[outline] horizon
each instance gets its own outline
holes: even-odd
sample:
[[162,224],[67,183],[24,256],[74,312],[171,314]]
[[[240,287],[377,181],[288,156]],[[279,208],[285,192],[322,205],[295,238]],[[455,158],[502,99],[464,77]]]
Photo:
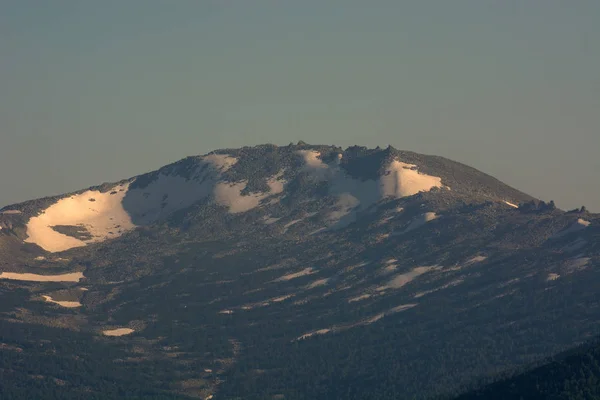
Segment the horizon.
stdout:
[[399,149],[443,157],[464,163],[538,199],[553,200],[564,210],[582,206],[600,212],[600,189],[595,184],[600,166],[600,76],[600,43],[593,38],[600,36],[600,2],[488,3],[460,0],[453,2],[407,3],[382,0],[367,4],[358,0],[323,2],[309,0],[301,4],[264,2],[228,3],[213,1],[172,4],[163,0],[87,3],[70,0],[32,7],[27,1],[8,0],[0,17],[0,84],[3,90],[0,99],[0,207],[133,177],[194,154],[269,142],[282,145],[298,141],[332,143],[341,146],[361,145],[372,148],[389,144]]
[[[319,147],[323,146],[338,147],[345,151],[352,147],[359,145],[342,146],[338,146],[334,144],[310,143],[300,140],[295,143],[291,142],[286,145],[279,145],[272,143],[263,143],[247,146],[243,146],[239,148],[222,148],[214,149],[204,153],[185,156],[179,159],[171,161],[164,165],[137,175],[123,178],[111,182],[106,181],[100,182],[68,192],[52,194],[40,197],[41,198],[59,196],[66,194],[82,191],[98,186],[106,184],[114,184],[134,179],[142,175],[153,172],[165,166],[171,165],[190,157],[201,157],[216,153],[225,152],[228,150],[234,150],[246,147],[253,148],[263,146],[275,146],[279,148],[291,146],[310,146]],[[412,152],[411,150],[403,149],[398,149],[389,143],[389,145],[372,147],[366,146],[359,147],[365,147],[370,150],[378,150],[383,151],[389,148],[401,151]],[[0,204],[0,210],[22,203],[22,202],[7,204]],[[449,160],[451,161],[463,164],[473,168],[482,173],[486,174],[486,172],[480,170],[473,166],[463,163],[458,160]],[[539,200],[544,202],[555,201],[551,199],[544,199],[531,196]],[[439,157],[434,154],[429,154],[417,153],[429,156]],[[521,191],[523,194],[530,195],[528,192]],[[592,212],[587,206],[584,207]],[[28,199],[27,201],[37,199]],[[520,190],[520,189],[512,187],[515,189]],[[564,210],[568,210],[566,207]]]

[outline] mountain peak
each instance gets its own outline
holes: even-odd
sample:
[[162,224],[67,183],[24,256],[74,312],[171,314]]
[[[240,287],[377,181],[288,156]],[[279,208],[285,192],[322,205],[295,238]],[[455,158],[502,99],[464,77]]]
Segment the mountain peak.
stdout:
[[324,213],[323,228],[344,227],[355,221],[359,213],[386,199],[399,199],[434,190],[452,191],[466,202],[480,202],[486,200],[504,201],[510,204],[532,200],[528,196],[509,187],[491,177],[465,165],[439,157],[398,150],[392,147],[371,149],[363,146],[351,146],[345,149],[336,146],[312,145],[300,141],[295,145],[280,147],[270,144],[234,149],[219,149],[200,156],[190,156],[152,172],[111,184],[105,184],[77,192],[8,207],[22,213],[21,218],[25,231],[23,239],[48,251],[61,251],[117,237],[135,228],[165,220],[175,213],[198,204],[212,204],[229,214],[245,213],[260,208],[287,207],[291,209],[302,204],[319,203],[311,209]]

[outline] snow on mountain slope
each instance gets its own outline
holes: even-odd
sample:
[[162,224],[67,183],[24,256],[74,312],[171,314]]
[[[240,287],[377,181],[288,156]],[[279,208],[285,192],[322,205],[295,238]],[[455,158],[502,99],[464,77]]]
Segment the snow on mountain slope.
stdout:
[[[33,243],[50,252],[58,252],[117,237],[137,226],[149,224],[166,217],[179,209],[186,208],[203,199],[212,198],[217,204],[227,207],[231,213],[244,212],[256,207],[262,199],[282,191],[283,185],[278,176],[271,178],[268,183],[271,192],[246,195],[241,194],[246,187],[246,182],[220,182],[221,175],[237,162],[235,158],[224,155],[211,154],[202,158],[190,178],[164,172],[159,173],[153,180],[142,187],[135,186],[137,179],[117,186],[108,192],[91,190],[60,199],[27,222],[27,243]],[[70,230],[73,234],[67,234],[66,230]]]
[[550,238],[553,239],[559,238],[582,230],[583,230],[587,228],[591,225],[591,222],[580,218],[577,221],[567,228],[557,233],[553,236]]
[[329,193],[338,199],[334,211],[329,213],[329,222],[333,227],[340,228],[345,227],[356,219],[356,211],[366,210],[372,205],[386,198],[401,198],[443,187],[440,177],[432,176],[419,172],[416,165],[408,164],[395,159],[386,166],[384,173],[376,180],[364,180],[354,179],[343,171],[339,166],[340,154],[332,164],[326,164],[320,158],[321,154],[316,151],[303,150],[298,152],[305,162],[305,170],[314,175],[317,179],[330,181]]
[[[224,175],[238,163],[238,158],[225,154],[210,154],[180,163],[179,171],[169,166],[155,172],[120,183],[108,190],[92,189],[58,199],[29,219],[26,225],[26,243],[33,243],[50,252],[58,252],[115,238],[136,227],[151,224],[167,217],[174,212],[188,207],[202,200],[208,200],[226,208],[231,214],[247,212],[259,206],[265,198],[283,193],[286,182],[282,170],[266,179],[267,191],[248,191],[249,180],[245,179],[224,179]],[[360,180],[349,176],[340,166],[341,154],[330,164],[323,162],[320,151],[300,150],[295,153],[303,160],[305,166],[300,169],[319,181],[327,181],[329,188],[329,194],[338,200],[326,218],[330,227],[341,228],[356,220],[356,212],[364,210],[381,200],[389,197],[399,198],[442,187],[441,178],[420,173],[415,165],[393,160],[378,179]]]
[[[117,187],[112,193],[101,193],[97,191],[88,191],[81,194],[66,198],[60,200],[46,209],[39,215],[30,219],[27,225],[27,233],[28,237],[24,242],[36,244],[49,252],[57,252],[76,247],[84,246],[88,243],[101,241],[111,237],[115,237],[124,231],[132,229],[134,226],[129,215],[123,207],[122,202],[128,188],[128,184]],[[82,239],[64,234],[54,230],[58,226],[79,226]]]
[[422,192],[429,191],[434,188],[442,188],[441,178],[424,174],[419,172],[416,165],[408,164],[395,160],[389,165],[385,173],[380,179],[381,194],[384,198],[389,196],[398,198],[410,196]]

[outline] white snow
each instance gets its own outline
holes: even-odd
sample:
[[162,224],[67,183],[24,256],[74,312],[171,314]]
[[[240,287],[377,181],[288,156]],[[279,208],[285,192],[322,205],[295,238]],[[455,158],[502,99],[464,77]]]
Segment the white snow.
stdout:
[[407,310],[414,307],[418,305],[419,304],[404,304],[393,308],[389,310],[385,313],[386,316],[392,314],[403,311]]
[[83,306],[80,302],[76,301],[61,301],[53,300],[51,296],[45,295],[43,295],[43,298],[48,302],[57,304],[63,307],[70,308],[75,308]]
[[578,218],[577,224],[578,224],[584,227],[588,227],[591,223],[591,222],[580,218],[579,220]]
[[229,208],[229,212],[233,214],[245,212],[258,207],[263,199],[281,193],[284,188],[284,182],[276,176],[271,178],[267,181],[270,191],[265,193],[252,193],[248,195],[242,195],[241,192],[246,188],[247,182],[244,181],[235,183],[218,183],[214,190],[214,195],[215,201],[219,204]]
[[415,165],[404,163],[398,160],[391,161],[384,173],[378,180],[371,180],[361,181],[348,176],[336,163],[326,164],[319,158],[320,152],[303,150],[297,153],[304,159],[306,170],[319,180],[330,180],[329,194],[338,198],[337,202],[327,218],[331,227],[343,228],[356,220],[356,212],[365,210],[379,201],[389,197],[399,198],[409,196],[438,187],[444,187],[441,182],[441,178],[420,173]]
[[571,272],[579,270],[586,268],[591,260],[591,258],[589,257],[585,257],[581,256],[568,260],[566,265],[570,273]]
[[289,295],[285,295],[273,298],[268,299],[261,302],[260,302],[249,304],[244,305],[240,307],[243,310],[250,310],[254,309],[258,307],[266,307],[271,305],[274,303],[279,303],[292,298],[295,297],[295,294],[287,294]]
[[297,152],[303,159],[305,163],[304,170],[310,172],[320,179],[326,179],[328,172],[329,166],[323,162],[320,158],[320,153],[316,151],[308,150],[301,150]]
[[467,260],[461,265],[457,265],[453,267],[446,269],[446,271],[455,271],[460,270],[464,267],[468,267],[481,262],[486,261],[487,257],[488,256],[478,255]]
[[505,200],[503,201],[506,205],[510,205],[508,206],[515,208],[519,208],[519,206],[515,204]]
[[373,296],[370,294],[364,294],[350,299],[348,301],[349,303],[356,302],[368,299],[369,298]]
[[119,329],[105,330],[101,333],[106,336],[117,337],[121,336],[128,335],[134,332],[134,330],[129,328],[117,328]]
[[387,285],[377,288],[378,291],[382,291],[388,289],[397,289],[401,288],[412,281],[416,278],[424,274],[433,270],[437,270],[441,268],[436,266],[426,266],[422,267],[418,267],[414,268],[410,271],[402,274],[396,275],[393,279],[389,281]]
[[578,220],[566,229],[557,233],[550,238],[552,239],[559,238],[566,235],[583,230],[591,225],[591,222],[580,218]]
[[323,286],[327,285],[327,284],[329,280],[328,278],[324,278],[326,279],[321,279],[314,281],[305,287],[308,289],[314,289],[314,288]]
[[302,221],[304,219],[295,219],[297,220],[293,220],[287,223],[283,226],[284,230],[286,230],[290,227]]
[[384,273],[390,273],[395,271],[398,267],[398,265],[396,264],[387,264],[384,268]]
[[[52,252],[64,251],[71,248],[85,246],[87,242],[98,242],[112,237],[116,237],[119,230],[127,230],[134,227],[130,217],[123,207],[122,202],[128,185],[116,187],[117,194],[112,195],[95,191],[87,191],[81,194],[61,199],[43,211],[40,215],[31,218],[27,224],[27,233],[28,237],[25,242],[34,243],[46,250]],[[94,237],[87,241],[81,240],[55,231],[51,227],[58,225],[82,226]]]
[[560,276],[559,274],[553,273],[548,274],[546,281],[553,281],[557,280]]
[[390,197],[400,198],[410,196],[422,192],[429,191],[434,188],[442,188],[441,178],[420,173],[415,165],[407,164],[394,159],[380,180],[381,190],[383,197]]
[[[281,193],[285,184],[280,173],[270,178],[267,182],[271,192],[242,195],[241,192],[246,188],[247,182],[219,182],[222,173],[236,163],[238,159],[225,155],[211,155],[200,157],[196,171],[192,172],[190,179],[162,172],[144,188],[130,188],[132,181],[115,186],[112,190],[102,193],[96,190],[92,190],[60,199],[27,222],[27,242],[36,244],[49,252],[58,252],[117,237],[137,226],[149,224],[166,217],[176,211],[190,206],[201,200],[209,198],[218,204],[227,207],[230,213],[240,213],[258,207],[263,199]],[[86,231],[93,237],[89,239],[79,239],[55,231],[52,227],[57,225],[74,226]]]
[[323,335],[328,333],[331,332],[331,329],[321,329],[319,330],[305,334],[296,339],[297,340],[303,340],[315,335]]
[[304,276],[310,275],[315,273],[316,271],[313,270],[313,268],[307,268],[295,273],[288,274],[274,280],[274,282],[280,282],[287,281],[298,278]]
[[468,266],[481,262],[485,261],[488,258],[485,256],[479,255],[471,258],[464,263],[464,266]]
[[216,154],[212,153],[203,157],[203,160],[209,163],[216,169],[220,171],[225,172],[238,162],[238,159],[230,156],[226,154]]
[[24,281],[43,282],[77,282],[84,277],[83,273],[79,272],[56,275],[41,275],[30,273],[22,273],[2,272],[0,275],[0,279],[4,279]]
[[277,302],[282,302],[291,298],[295,296],[293,295],[286,295],[278,297],[277,297],[270,300],[272,302],[279,303]]

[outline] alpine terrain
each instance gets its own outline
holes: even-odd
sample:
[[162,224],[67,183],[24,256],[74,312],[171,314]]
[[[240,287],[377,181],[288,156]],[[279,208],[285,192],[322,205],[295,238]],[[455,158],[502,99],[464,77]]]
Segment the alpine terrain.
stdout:
[[[470,167],[447,159],[394,149],[310,145],[302,143],[281,147],[270,145],[219,150],[187,158],[143,175],[66,194],[0,208],[0,398],[5,399],[384,399],[414,399],[491,398],[494,390],[504,390],[502,399],[532,398],[547,389],[558,396],[569,389],[516,384],[572,362],[600,334],[600,216],[583,208],[563,212],[550,201],[540,201]],[[599,377],[591,366],[585,385]],[[561,384],[570,379],[564,367],[559,374]]]

